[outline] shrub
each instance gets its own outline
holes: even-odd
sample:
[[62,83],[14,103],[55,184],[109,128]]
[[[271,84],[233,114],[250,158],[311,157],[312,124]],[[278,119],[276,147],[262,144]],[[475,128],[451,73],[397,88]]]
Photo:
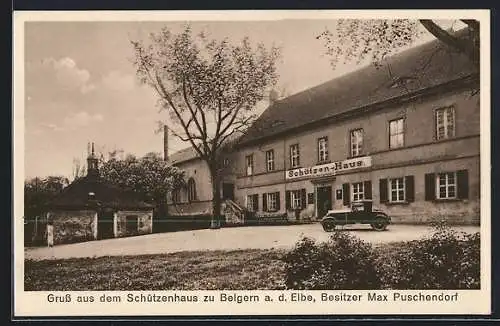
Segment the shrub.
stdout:
[[283,257],[285,264],[285,284],[288,289],[310,290],[339,289],[381,289],[381,281],[376,266],[376,256],[371,245],[345,232],[338,231],[332,234],[328,242],[318,244],[312,239],[305,237],[300,240],[294,248]]
[[383,276],[383,282],[389,287],[395,289],[471,289],[480,287],[480,240],[479,233],[467,234],[457,232],[442,224],[437,224],[431,237],[404,243],[396,250],[391,259],[380,262],[379,269]]

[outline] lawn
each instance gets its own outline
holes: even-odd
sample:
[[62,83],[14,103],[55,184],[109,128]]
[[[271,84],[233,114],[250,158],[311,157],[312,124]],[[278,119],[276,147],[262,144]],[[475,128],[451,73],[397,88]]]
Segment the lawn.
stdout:
[[233,290],[284,289],[284,263],[279,259],[285,252],[276,250],[238,250],[236,251],[210,251],[182,252],[169,254],[134,256],[122,256],[57,260],[25,261],[25,291],[125,290]]
[[[283,250],[264,250],[260,249],[225,251],[190,251],[167,254],[128,256],[113,256],[94,258],[81,258],[54,260],[25,260],[25,291],[46,291],[133,290],[277,290],[285,288],[291,274],[313,287],[311,281],[323,279],[299,271],[307,268],[323,255],[317,248],[310,250],[295,249],[287,274],[286,265],[283,259],[287,251]],[[426,254],[420,258],[421,251],[416,251],[418,257],[407,257],[408,252],[403,250],[409,243],[393,242],[374,246],[372,254],[375,260],[371,263],[381,273],[378,287],[383,288],[454,289],[479,288],[479,238],[470,241],[466,244],[456,244],[452,247],[444,241],[436,247],[435,239],[418,241]],[[341,260],[327,273],[338,273],[335,266],[355,278],[367,271],[367,266],[352,267],[342,265]],[[357,256],[357,245],[349,244],[335,258]],[[332,288],[355,288],[357,283],[374,273],[355,281],[348,278],[347,282],[331,284]],[[324,269],[326,265],[318,265],[314,272]],[[294,267],[293,262],[307,262]],[[457,254],[461,255],[457,261]],[[325,259],[331,259],[334,255]],[[369,261],[365,259],[361,263]]]

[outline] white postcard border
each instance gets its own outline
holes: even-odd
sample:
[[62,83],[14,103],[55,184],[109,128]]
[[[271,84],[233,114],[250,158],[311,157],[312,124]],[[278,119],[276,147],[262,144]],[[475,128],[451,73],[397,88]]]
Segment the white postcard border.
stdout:
[[[107,11],[14,12],[13,28],[13,67],[14,84],[13,127],[14,214],[13,218],[14,246],[14,317],[43,316],[88,316],[111,315],[115,316],[140,315],[154,315],[158,316],[181,315],[185,316],[194,315],[332,315],[417,314],[489,314],[491,303],[491,235],[490,137],[490,10],[465,10],[316,10],[236,11],[178,11],[174,12],[158,11],[131,11],[127,12]],[[24,264],[23,221],[19,217],[23,216],[24,146],[24,23],[30,21],[132,21],[207,20],[265,20],[292,19],[385,18],[421,18],[425,12],[425,18],[434,19],[473,18],[481,21],[481,90],[480,94],[481,110],[481,205],[481,290],[443,291],[448,294],[459,293],[460,300],[455,303],[438,303],[432,302],[405,304],[392,302],[343,304],[274,302],[270,303],[249,303],[233,304],[217,302],[212,304],[199,303],[195,305],[174,303],[139,303],[79,304],[75,303],[61,304],[48,303],[47,296],[51,293],[59,295],[64,293],[58,292],[24,292]],[[203,296],[209,294],[219,296],[223,292],[243,295],[276,296],[297,291],[144,291],[131,293],[163,295],[173,294]],[[80,295],[94,295],[98,298],[104,292],[111,295],[128,296],[126,291],[86,291],[82,292],[67,292],[73,297]],[[322,291],[332,293],[366,294],[370,291]],[[378,293],[391,295],[395,292],[410,293],[414,291],[372,291]],[[424,293],[441,293],[441,291],[415,291]],[[312,294],[317,296],[318,291],[304,291]]]

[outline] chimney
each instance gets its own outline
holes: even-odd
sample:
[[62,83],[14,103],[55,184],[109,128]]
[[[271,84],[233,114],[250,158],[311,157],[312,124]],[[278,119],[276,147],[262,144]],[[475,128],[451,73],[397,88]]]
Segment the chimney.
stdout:
[[164,152],[164,161],[168,161],[169,158],[168,153],[168,136],[169,132],[168,127],[167,125],[164,125],[163,132]]
[[272,105],[279,100],[280,96],[278,92],[274,89],[272,89],[269,94],[269,104]]

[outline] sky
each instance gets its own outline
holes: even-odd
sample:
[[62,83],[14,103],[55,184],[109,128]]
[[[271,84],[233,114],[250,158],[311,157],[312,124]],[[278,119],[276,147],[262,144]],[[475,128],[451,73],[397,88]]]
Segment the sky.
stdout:
[[[174,30],[181,29],[185,22],[28,22],[25,26],[25,178],[59,175],[71,177],[74,159],[85,160],[88,142],[95,142],[97,149],[104,151],[119,149],[139,156],[152,151],[163,152],[162,135],[155,133],[158,121],[166,119],[166,113],[158,111],[155,95],[151,89],[138,83],[131,60],[133,54],[130,40],[142,40],[165,25]],[[282,48],[282,58],[278,63],[278,89],[283,89],[288,96],[314,86],[358,68],[352,64],[338,66],[334,71],[325,53],[324,44],[315,37],[327,28],[334,28],[335,22],[331,20],[279,20],[273,21],[217,22],[190,22],[194,32],[204,30],[217,40],[228,36],[231,41],[237,41],[248,35],[252,43],[262,42],[269,47],[274,44]],[[170,136],[170,154],[189,145]],[[262,111],[267,104],[263,103],[258,108]]]

